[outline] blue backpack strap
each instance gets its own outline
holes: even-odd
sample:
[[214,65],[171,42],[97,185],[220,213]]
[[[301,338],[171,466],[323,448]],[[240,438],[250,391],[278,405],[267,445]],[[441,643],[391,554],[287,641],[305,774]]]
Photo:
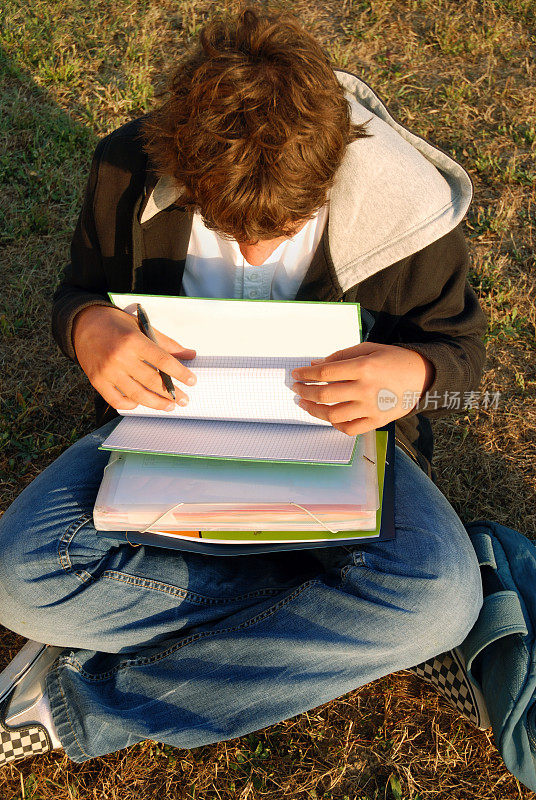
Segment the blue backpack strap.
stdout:
[[[472,679],[471,668],[473,661],[487,646],[503,637],[518,633],[526,636],[528,631],[520,601],[517,592],[512,590],[501,590],[493,593],[485,597],[478,619],[466,638],[460,646],[466,659],[466,667]],[[467,527],[480,567],[489,567],[497,571],[497,565],[493,547],[493,542],[486,525],[476,523]]]
[[469,528],[470,538],[475,550],[478,560],[480,566],[488,566],[495,570],[497,569],[497,566],[490,535],[482,528],[478,528],[476,533],[472,533]]
[[[536,791],[536,648],[534,617],[536,606],[536,545],[519,532],[498,523],[484,520],[466,525],[481,567],[485,598],[478,619],[459,649],[466,660],[469,676],[483,693],[493,730],[494,741],[508,769],[532,791]],[[476,682],[472,671],[481,678],[482,683]]]
[[528,632],[525,622],[523,613],[517,593],[508,589],[491,594],[485,598],[477,621],[464,641],[460,646],[465,656],[467,672],[471,673],[471,667],[474,660],[485,647],[503,637],[518,633],[526,636]]

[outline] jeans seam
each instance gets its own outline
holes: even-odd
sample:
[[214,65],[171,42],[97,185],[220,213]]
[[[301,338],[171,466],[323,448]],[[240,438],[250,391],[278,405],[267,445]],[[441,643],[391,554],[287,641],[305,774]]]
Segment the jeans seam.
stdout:
[[236,626],[193,634],[172,645],[163,651],[145,658],[127,659],[119,663],[110,671],[94,674],[88,673],[77,660],[70,656],[60,657],[60,666],[71,666],[78,671],[80,675],[90,682],[96,682],[111,678],[120,670],[129,667],[144,666],[157,663],[188,644],[206,638],[221,634],[236,632],[252,626],[272,615],[278,610],[285,606],[302,593],[306,589],[315,584],[320,584],[320,580],[315,579],[307,581],[277,603],[264,611]]
[[58,543],[58,556],[60,564],[66,572],[71,572],[77,576],[82,582],[88,582],[93,580],[93,576],[85,570],[74,570],[69,554],[69,547],[76,533],[88,522],[92,519],[91,513],[85,513],[73,522],[61,537]]
[[57,666],[49,671],[57,673],[57,684],[61,693],[63,706],[64,707],[68,723],[70,727],[72,734],[81,753],[89,759],[91,757],[82,747],[79,741],[69,713],[68,703],[63,688],[61,684],[59,673],[59,669],[62,665],[61,661]]
[[267,588],[229,598],[222,599],[206,597],[202,595],[152,579],[142,578],[115,570],[105,570],[100,577],[119,581],[137,587],[160,592],[190,600],[199,604],[214,605],[224,605],[229,603],[253,598],[263,596],[271,596],[280,592],[280,590]]

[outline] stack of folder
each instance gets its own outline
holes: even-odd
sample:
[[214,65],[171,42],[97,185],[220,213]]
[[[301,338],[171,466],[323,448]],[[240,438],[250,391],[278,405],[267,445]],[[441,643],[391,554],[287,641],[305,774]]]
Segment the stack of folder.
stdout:
[[292,389],[292,369],[360,341],[360,317],[358,304],[224,300],[109,294],[112,301],[123,310],[132,311],[141,303],[155,328],[187,346],[194,346],[198,355],[187,365],[198,378],[195,387],[176,385],[189,394],[189,404],[164,413],[142,406],[121,413],[124,417],[100,447],[111,452],[94,507],[94,524],[101,535],[152,545],[226,555],[281,549],[319,547],[394,536],[392,516],[392,436],[382,429],[352,438],[302,410]]

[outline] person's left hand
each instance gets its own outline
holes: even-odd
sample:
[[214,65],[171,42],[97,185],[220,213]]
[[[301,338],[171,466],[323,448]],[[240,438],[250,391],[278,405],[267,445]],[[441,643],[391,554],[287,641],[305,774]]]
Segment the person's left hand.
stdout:
[[[435,371],[431,362],[416,352],[398,346],[373,343],[364,343],[334,353],[321,360],[312,362],[311,366],[293,369],[292,375],[297,381],[291,388],[302,398],[298,404],[311,415],[331,422],[333,427],[349,435],[357,435],[377,428],[408,414],[432,383]],[[319,381],[323,384],[308,384],[309,381]]]

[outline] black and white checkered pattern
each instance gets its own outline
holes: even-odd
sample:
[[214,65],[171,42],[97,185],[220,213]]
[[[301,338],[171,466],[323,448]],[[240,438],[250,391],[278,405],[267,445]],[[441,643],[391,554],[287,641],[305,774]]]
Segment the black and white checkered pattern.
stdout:
[[438,655],[432,659],[417,665],[407,670],[430,684],[456,709],[472,724],[483,731],[491,726],[484,699],[479,691],[471,682],[465,670],[463,660],[455,649]]
[[7,726],[5,719],[7,709],[11,698],[11,694],[0,704],[0,767],[9,762],[17,761],[38,754],[47,752],[52,749],[50,737],[45,727],[37,723],[15,727]]

